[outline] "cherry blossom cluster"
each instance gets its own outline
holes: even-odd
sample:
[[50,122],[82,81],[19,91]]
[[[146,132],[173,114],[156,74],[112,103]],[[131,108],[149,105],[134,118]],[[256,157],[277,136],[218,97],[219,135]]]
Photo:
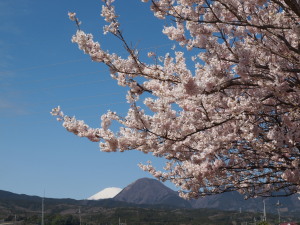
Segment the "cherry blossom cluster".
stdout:
[[[124,58],[102,49],[99,43],[93,40],[93,36],[80,30],[73,36],[72,41],[95,61],[106,64],[110,69],[112,78],[121,86],[130,88],[126,97],[131,105],[125,117],[110,111],[101,117],[101,128],[92,129],[82,121],[64,115],[60,108],[55,108],[51,113],[62,121],[65,128],[77,135],[100,143],[101,150],[109,152],[114,151],[137,150],[167,159],[164,170],[156,169],[150,162],[140,167],[162,181],[169,180],[181,189],[181,196],[188,198],[197,198],[202,196],[237,190],[247,197],[270,196],[277,194],[288,195],[300,191],[300,24],[300,1],[280,0],[217,0],[213,1],[201,0],[151,0],[151,9],[157,18],[175,22],[164,28],[162,32],[173,42],[178,43],[180,50],[172,50],[164,56],[158,56],[152,52],[146,53],[153,63],[142,62],[137,51],[129,47],[120,30],[112,0],[103,2],[102,15],[108,24],[104,29],[104,33],[111,33],[121,41],[128,53],[128,57]],[[116,134],[110,130],[111,121],[117,121],[121,126]],[[192,58],[186,57],[186,52],[192,50],[196,53]],[[70,20],[77,20],[74,14],[69,14]]]
[[102,9],[101,16],[104,17],[105,21],[109,23],[109,25],[105,25],[103,29],[104,29],[104,34],[111,33],[116,35],[118,31],[119,25],[119,21],[118,23],[117,18],[118,16],[116,15],[115,8],[112,4],[115,1],[113,0],[105,0],[105,5],[102,6]]

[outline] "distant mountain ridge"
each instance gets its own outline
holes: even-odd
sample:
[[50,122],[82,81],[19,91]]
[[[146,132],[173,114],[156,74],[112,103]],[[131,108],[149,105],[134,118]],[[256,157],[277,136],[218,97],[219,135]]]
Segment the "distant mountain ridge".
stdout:
[[[122,190],[119,194],[114,197],[114,200],[137,204],[141,204],[154,205],[158,204],[167,205],[180,208],[192,208],[196,209],[205,208],[215,209],[229,211],[238,211],[259,212],[263,212],[263,198],[259,197],[246,200],[244,198],[241,194],[235,191],[206,197],[197,199],[185,200],[179,197],[178,193],[167,187],[157,180],[148,178],[142,178],[132,183]],[[299,193],[288,197],[274,197],[265,199],[266,207],[268,212],[277,213],[278,209],[283,212],[300,212],[300,200],[298,199]],[[280,204],[278,207],[278,201]]]
[[[82,200],[45,198],[45,202],[47,202],[47,210],[58,210],[60,204],[63,211],[63,205],[69,205],[74,208],[74,212],[78,210],[78,206],[83,205],[94,207],[123,207],[132,206],[153,208],[158,207],[187,208],[199,209],[204,208],[223,210],[240,211],[262,212],[263,208],[263,198],[258,198],[254,199],[244,200],[242,195],[237,192],[230,192],[198,199],[188,201],[183,199],[178,196],[178,193],[167,187],[162,183],[154,179],[146,178],[142,178],[130,184],[126,187],[118,194],[114,198],[98,200]],[[0,190],[0,208],[7,209],[16,207],[22,208],[25,210],[40,210],[42,198],[37,196],[30,196],[22,194],[16,194],[9,192]],[[266,208],[268,212],[277,213],[277,207],[283,212],[300,212],[300,202],[297,195],[293,195],[288,197],[274,198],[270,198],[266,199]],[[281,206],[275,206],[279,201]]]
[[21,200],[25,200],[30,198],[31,199],[38,199],[41,197],[35,196],[31,196],[23,194],[18,194],[7,191],[0,190],[0,199],[9,199],[11,200],[16,199]]
[[[183,208],[179,209],[175,207],[153,204],[155,205],[138,205],[131,203],[117,201],[113,199],[93,200],[54,199],[48,198],[44,198],[44,212],[45,224],[80,225],[81,220],[86,224],[118,224],[120,218],[127,221],[130,224],[156,224],[160,225],[171,224],[195,224],[216,225],[241,224],[242,221],[249,220],[253,221],[253,217],[259,219],[259,214],[247,213],[228,212],[212,209],[189,209]],[[9,192],[0,191],[0,224],[5,224],[9,225],[16,224],[20,225],[25,224],[31,225],[42,224],[42,198],[37,196],[20,195]],[[299,218],[297,214],[284,216],[282,218],[289,221],[293,218]],[[267,215],[270,222],[276,221],[278,215]]]

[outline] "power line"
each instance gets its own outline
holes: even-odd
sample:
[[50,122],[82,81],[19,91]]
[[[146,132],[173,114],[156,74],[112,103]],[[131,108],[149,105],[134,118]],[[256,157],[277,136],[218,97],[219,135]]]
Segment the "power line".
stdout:
[[[22,90],[21,93],[24,94],[28,94],[33,93],[37,91],[44,91],[56,89],[63,88],[65,88],[77,86],[82,86],[84,85],[98,83],[110,81],[112,79],[105,79],[101,80],[97,80],[82,82],[78,82],[64,85],[49,87],[32,89],[25,91]],[[9,92],[4,92],[5,94],[14,93],[17,91],[7,91]]]
[[[84,106],[74,107],[65,107],[64,106],[63,111],[66,112],[76,109],[77,110],[81,109],[99,107],[108,106],[124,104],[130,104],[124,101],[120,101],[122,102],[116,102],[101,104],[88,105]],[[21,124],[32,123],[32,121],[30,120],[15,121],[16,120],[10,121],[12,120],[6,120],[6,123],[0,123],[0,126],[10,126],[10,127],[15,125],[16,126],[20,126]],[[10,114],[9,116],[2,116],[2,118],[11,118],[24,117],[28,116],[39,115],[47,113],[48,112],[42,111],[38,111],[40,112],[29,112],[25,115],[14,115]],[[39,124],[44,124],[49,123],[50,119],[51,121],[50,109],[49,111],[49,120],[34,120],[34,122]],[[86,116],[85,114],[84,118],[80,118],[80,119],[95,118],[95,116],[96,115]],[[99,118],[99,116],[96,116],[96,118],[100,119]]]
[[[4,71],[0,71],[0,73],[15,72],[27,71],[37,69],[51,67],[61,65],[78,62],[85,61],[88,59],[86,58],[82,59],[80,59],[68,60],[54,63],[41,65],[36,65],[29,67],[22,68],[13,70]],[[172,46],[175,44],[173,43],[169,43],[167,44],[159,45],[147,47],[139,49],[140,50],[157,49],[162,48],[168,46]],[[122,51],[119,53],[127,53],[127,51]]]
[[54,77],[49,77],[41,79],[28,80],[24,81],[19,81],[19,82],[17,81],[13,83],[15,85],[16,84],[20,85],[18,84],[29,84],[39,82],[47,81],[52,80],[56,80],[70,78],[84,76],[94,74],[96,74],[100,72],[105,72],[102,70],[100,70],[95,72],[81,73],[76,74],[61,76],[63,75],[59,75]]
[[63,61],[55,63],[40,65],[39,65],[28,67],[12,70],[6,71],[1,71],[0,73],[3,72],[16,72],[27,71],[37,69],[49,67],[71,63],[83,61],[88,60],[86,59],[74,59],[76,60],[71,60]]
[[76,110],[81,109],[95,107],[105,106],[112,105],[126,104],[130,104],[128,102],[120,101],[122,102],[117,102],[111,103],[101,104],[89,105],[77,107],[71,107],[69,108],[67,107],[63,109],[64,111],[76,109]]
[[70,101],[81,100],[93,98],[100,97],[115,95],[124,94],[124,92],[107,92],[106,94],[102,94],[90,96],[79,97],[73,98],[57,99],[52,99],[51,101],[35,102],[35,104],[45,104],[49,103],[56,102],[56,103],[60,101],[61,102],[66,101]]

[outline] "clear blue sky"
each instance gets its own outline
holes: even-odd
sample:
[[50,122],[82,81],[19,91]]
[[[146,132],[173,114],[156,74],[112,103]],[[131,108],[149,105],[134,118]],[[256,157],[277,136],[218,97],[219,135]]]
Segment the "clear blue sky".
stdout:
[[[112,153],[99,152],[98,143],[92,143],[85,139],[77,137],[64,129],[49,113],[53,107],[60,105],[66,114],[85,120],[92,127],[98,127],[100,122],[99,117],[109,109],[125,115],[127,107],[125,96],[126,90],[118,86],[110,77],[105,66],[93,62],[79,50],[77,46],[70,41],[71,37],[76,31],[76,27],[68,18],[67,13],[75,11],[82,22],[82,29],[87,32],[91,32],[105,49],[125,55],[121,43],[111,36],[103,36],[102,27],[105,23],[100,16],[101,0],[53,0],[49,1],[43,0],[38,1],[24,0],[0,0],[0,159],[0,189],[17,193],[42,196],[45,189],[46,197],[84,199],[94,194],[104,188],[113,186],[122,188],[139,178],[149,176],[146,172],[141,171],[137,164],[154,158],[138,152]],[[125,1],[117,0],[116,9],[120,17],[124,34],[129,43],[138,47],[145,56],[148,51],[156,51],[160,54],[168,51],[172,44],[160,33],[165,22],[155,19],[149,9],[149,5],[136,0]],[[160,161],[154,160],[159,165]]]

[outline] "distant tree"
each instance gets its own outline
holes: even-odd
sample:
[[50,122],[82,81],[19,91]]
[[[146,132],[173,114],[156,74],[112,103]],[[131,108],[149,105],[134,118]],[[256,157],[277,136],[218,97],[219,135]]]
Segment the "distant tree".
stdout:
[[265,221],[261,221],[256,224],[258,225],[269,225],[269,223]]
[[55,214],[53,218],[49,218],[50,222],[50,224],[57,225],[79,225],[80,223],[78,219],[78,218],[75,217],[71,215],[61,215],[57,214],[56,216]]
[[[278,191],[287,196],[300,190],[300,152],[300,24],[300,0],[151,0],[151,9],[157,18],[168,20],[171,25],[164,27],[163,32],[170,39],[181,46],[181,51],[172,50],[163,57],[151,52],[147,53],[152,64],[144,62],[140,59],[141,52],[136,49],[130,48],[123,36],[112,0],[105,0],[102,9],[102,15],[108,24],[104,28],[104,33],[111,33],[121,41],[128,53],[128,57],[124,58],[103,49],[98,42],[94,41],[93,36],[79,29],[72,39],[93,61],[106,64],[110,69],[111,76],[120,86],[129,87],[127,99],[131,105],[125,118],[114,112],[109,111],[101,117],[101,128],[91,128],[81,120],[64,115],[59,106],[53,110],[52,114],[57,116],[67,130],[81,137],[86,137],[92,141],[99,142],[101,150],[107,152],[137,150],[167,159],[165,171],[159,171],[150,164],[139,166],[162,181],[170,180],[183,191],[182,196],[192,198],[237,190],[247,197],[260,196],[272,196]],[[115,133],[109,129],[112,120],[120,123],[119,132]],[[70,19],[80,24],[75,13],[69,13]],[[190,58],[185,56],[186,50],[192,50],[194,56]],[[187,62],[194,63],[194,67],[187,66]]]

